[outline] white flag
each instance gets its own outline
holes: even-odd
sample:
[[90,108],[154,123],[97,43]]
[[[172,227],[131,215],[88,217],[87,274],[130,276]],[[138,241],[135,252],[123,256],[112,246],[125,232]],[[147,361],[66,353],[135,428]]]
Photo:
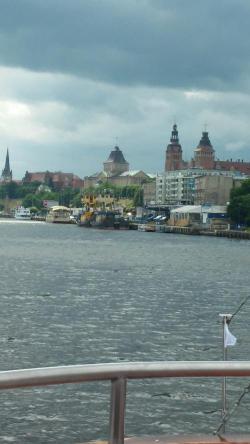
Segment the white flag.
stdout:
[[236,343],[237,339],[229,330],[227,323],[225,323],[224,330],[224,347],[227,348],[229,346],[234,346]]

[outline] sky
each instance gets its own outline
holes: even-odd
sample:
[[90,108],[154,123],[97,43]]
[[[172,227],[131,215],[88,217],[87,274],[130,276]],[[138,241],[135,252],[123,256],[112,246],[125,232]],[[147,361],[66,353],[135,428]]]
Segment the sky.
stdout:
[[250,0],[34,0],[0,0],[0,170],[4,165],[7,146],[14,178],[21,179],[27,171],[56,171],[73,172],[81,177],[100,171],[114,146],[118,144],[132,170],[141,169],[149,173],[163,172],[165,155],[173,123],[177,122],[184,160],[189,160],[206,126],[218,159],[250,159],[250,41],[249,36]]

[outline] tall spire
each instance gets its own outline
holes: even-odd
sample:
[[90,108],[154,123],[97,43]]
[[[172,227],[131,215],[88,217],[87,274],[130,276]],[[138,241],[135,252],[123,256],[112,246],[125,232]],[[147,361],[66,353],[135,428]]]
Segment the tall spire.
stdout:
[[7,182],[12,180],[12,171],[10,169],[9,155],[9,151],[7,147],[7,150],[5,164],[3,171],[2,169],[2,174],[1,179],[2,181]]
[[207,146],[212,147],[208,134],[208,132],[207,131],[203,131],[202,134],[201,141],[200,139],[199,146]]
[[183,168],[182,152],[182,148],[179,142],[178,132],[176,123],[175,125],[174,123],[171,135],[170,142],[167,147],[166,151],[165,166],[165,171],[169,171],[178,170],[182,168]]
[[7,147],[6,159],[5,164],[5,166],[4,170],[9,173],[10,173],[10,169],[9,158],[9,152]]
[[214,167],[214,154],[215,152],[209,138],[208,131],[202,131],[202,136],[199,143],[197,147],[194,151],[194,157],[195,165],[196,167],[200,167],[206,169],[213,169]]
[[173,130],[172,130],[170,142],[173,143],[177,143],[178,145],[179,141],[178,134],[177,126],[175,123],[173,126]]

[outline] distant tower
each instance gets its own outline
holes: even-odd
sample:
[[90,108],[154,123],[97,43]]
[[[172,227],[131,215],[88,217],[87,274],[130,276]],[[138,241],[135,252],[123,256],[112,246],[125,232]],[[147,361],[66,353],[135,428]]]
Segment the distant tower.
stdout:
[[197,147],[194,151],[194,163],[196,167],[201,167],[205,169],[213,169],[214,167],[214,158],[215,152],[209,138],[208,133],[209,132],[206,131],[202,132],[202,137]]
[[179,142],[177,126],[178,125],[174,124],[170,140],[170,142],[167,147],[166,154],[165,167],[165,171],[169,171],[178,170],[183,168],[182,152],[182,148]]
[[12,171],[10,169],[9,156],[9,152],[7,148],[7,150],[5,164],[5,166],[3,170],[2,171],[1,181],[4,182],[8,182],[12,181]]
[[109,176],[114,176],[122,174],[124,172],[129,170],[129,164],[125,159],[122,152],[119,148],[118,146],[115,146],[113,150],[111,152],[108,159],[103,163],[104,169],[104,170],[108,175]]

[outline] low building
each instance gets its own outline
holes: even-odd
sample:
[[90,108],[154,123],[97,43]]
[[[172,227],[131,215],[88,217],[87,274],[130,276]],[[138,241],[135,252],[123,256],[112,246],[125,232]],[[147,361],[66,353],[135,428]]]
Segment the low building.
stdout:
[[202,219],[201,212],[201,206],[199,205],[188,205],[186,206],[182,206],[178,208],[172,209],[170,212],[170,217],[167,225],[184,227],[196,225],[200,225]]
[[48,172],[50,171],[42,172],[29,172],[27,170],[23,179],[23,183],[40,182],[41,184],[45,184],[58,190],[69,187],[74,188],[83,188],[84,182],[81,178],[76,175],[72,173],[54,172]]
[[146,206],[150,204],[153,205],[156,203],[156,177],[149,182],[144,183],[142,187],[143,189],[143,202],[144,206]]
[[84,178],[84,188],[86,189],[100,185],[98,184],[107,183],[112,184],[118,186],[141,185],[147,181],[152,177],[141,170],[129,170],[129,163],[126,161],[122,152],[118,146],[115,146],[111,152],[107,160],[103,164],[103,170],[92,175]]
[[174,171],[170,171],[156,177],[156,203],[161,204],[176,205],[194,204],[195,188],[195,180],[194,180],[197,175],[202,173],[202,170],[196,169],[188,169],[186,170]]
[[186,205],[188,206],[183,206],[171,210],[168,225],[174,226],[185,227],[197,227],[206,229],[223,228],[228,227],[227,206],[219,206]]
[[200,176],[195,178],[195,204],[203,204],[207,203],[215,205],[225,205],[229,202],[230,198],[230,193],[233,188],[239,187],[246,178],[242,177],[233,176],[226,176],[222,174],[218,175],[212,175]]
[[189,168],[189,169],[170,171],[156,177],[156,203],[160,204],[177,205],[199,204],[208,203],[220,205],[226,204],[229,200],[230,189],[245,179],[246,177],[237,172],[233,171],[206,170],[202,168]]
[[112,178],[112,183],[115,185],[120,186],[137,185],[141,186],[142,184],[146,182],[150,179],[150,175],[147,174],[141,170],[132,170],[130,171],[126,171],[121,174],[118,176]]

